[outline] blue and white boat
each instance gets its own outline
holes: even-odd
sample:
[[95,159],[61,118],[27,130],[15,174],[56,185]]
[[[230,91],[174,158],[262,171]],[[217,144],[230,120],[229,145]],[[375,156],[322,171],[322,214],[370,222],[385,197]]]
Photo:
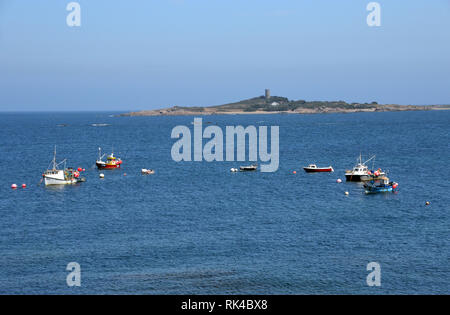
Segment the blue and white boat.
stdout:
[[379,178],[371,180],[365,183],[364,184],[365,193],[368,194],[376,193],[389,192],[394,192],[398,190],[398,183],[389,181],[389,178],[385,177],[381,177],[383,178]]

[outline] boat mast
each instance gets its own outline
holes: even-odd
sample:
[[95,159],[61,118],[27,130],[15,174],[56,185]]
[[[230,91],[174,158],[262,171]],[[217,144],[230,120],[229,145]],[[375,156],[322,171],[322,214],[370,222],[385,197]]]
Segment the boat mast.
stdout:
[[54,151],[54,155],[52,163],[53,163],[53,170],[56,170],[56,146],[55,144]]

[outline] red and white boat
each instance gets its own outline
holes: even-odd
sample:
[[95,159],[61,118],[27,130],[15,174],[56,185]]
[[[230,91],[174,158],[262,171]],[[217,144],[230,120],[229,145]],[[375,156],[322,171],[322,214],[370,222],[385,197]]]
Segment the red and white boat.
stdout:
[[106,155],[105,154],[101,155],[101,148],[99,148],[99,157],[97,161],[96,160],[96,165],[98,168],[99,169],[116,169],[121,167],[122,161],[120,158],[116,158],[113,153],[107,156],[107,158],[106,162],[102,160],[104,159],[102,158]]
[[318,166],[314,164],[310,164],[309,166],[303,168],[307,173],[324,172],[334,172],[334,170],[332,166],[324,167],[318,167]]

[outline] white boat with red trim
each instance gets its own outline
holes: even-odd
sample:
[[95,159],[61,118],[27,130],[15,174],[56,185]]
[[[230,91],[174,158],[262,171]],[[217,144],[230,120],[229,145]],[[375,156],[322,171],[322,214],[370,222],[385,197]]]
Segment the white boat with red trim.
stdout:
[[334,170],[332,166],[324,167],[319,167],[315,164],[310,164],[309,166],[305,167],[303,167],[304,171],[308,173],[323,172],[334,172]]

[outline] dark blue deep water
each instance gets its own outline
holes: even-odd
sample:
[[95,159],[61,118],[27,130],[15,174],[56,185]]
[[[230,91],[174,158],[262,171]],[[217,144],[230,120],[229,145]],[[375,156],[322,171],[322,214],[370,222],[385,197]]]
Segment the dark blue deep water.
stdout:
[[[229,169],[246,163],[234,162],[175,163],[171,158],[171,129],[177,125],[185,125],[192,129],[193,117],[114,117],[107,113],[80,113],[0,114],[0,293],[117,294],[311,294],[450,293],[450,167],[450,111],[362,113],[357,114],[208,116],[203,119],[223,127],[227,125],[280,125],[280,167],[277,173],[230,173]],[[398,194],[365,195],[359,183],[336,183],[337,178],[344,178],[344,171],[354,165],[360,152],[366,155],[377,154],[376,166],[388,169],[390,178],[401,184]],[[60,159],[67,158],[72,166],[86,168],[86,182],[76,186],[49,188],[37,185],[52,156],[54,144]],[[105,172],[105,180],[98,179],[99,172],[93,167],[99,146],[116,152],[124,161],[123,170]],[[68,262],[78,262],[81,266],[82,286],[69,288],[66,283]],[[381,264],[381,287],[368,287],[366,266],[370,261]],[[305,174],[301,167],[311,162],[334,166],[335,174]],[[140,168],[156,169],[154,176],[140,176]],[[12,190],[12,183],[26,183],[29,188]],[[112,126],[94,127],[94,123],[106,123]]]

